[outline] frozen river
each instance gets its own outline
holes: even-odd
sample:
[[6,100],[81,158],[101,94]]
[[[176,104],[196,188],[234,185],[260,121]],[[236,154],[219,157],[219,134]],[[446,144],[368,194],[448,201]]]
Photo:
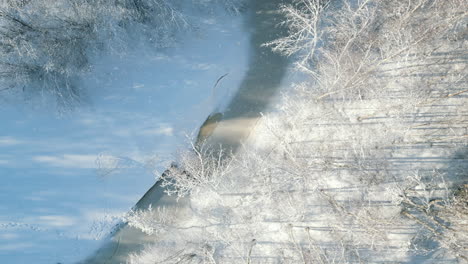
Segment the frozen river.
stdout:
[[[92,70],[80,84],[89,88],[89,104],[63,116],[55,114],[54,109],[36,105],[33,100],[29,106],[19,105],[5,99],[0,106],[0,174],[4,182],[0,187],[0,262],[5,263],[69,263],[82,259],[101,245],[108,232],[119,220],[143,195],[154,182],[155,178],[172,159],[172,153],[179,148],[185,148],[186,135],[193,136],[208,114],[219,112],[223,114],[221,121],[209,139],[213,143],[220,143],[234,150],[240,141],[246,137],[281,85],[288,61],[260,45],[281,36],[282,31],[277,26],[280,17],[272,11],[282,1],[252,1],[244,13],[238,16],[230,15],[221,10],[202,20],[198,31],[183,38],[177,46],[156,52],[149,48],[130,51],[126,54],[98,57],[92,63]],[[106,258],[111,263],[152,240],[124,227],[116,237],[120,242],[102,247],[95,256]],[[168,199],[154,186],[139,204],[156,204],[161,199]],[[219,77],[227,74],[214,89],[213,85]]]
[[[235,94],[225,108],[220,110],[221,116],[214,130],[205,135],[206,139],[213,147],[221,145],[225,149],[233,151],[238,147],[240,142],[247,137],[261,115],[261,111],[265,111],[281,86],[283,78],[287,71],[287,59],[273,52],[262,44],[281,37],[284,32],[277,26],[280,20],[279,14],[274,11],[282,1],[264,0],[266,1],[255,1],[250,4],[244,18],[244,27],[250,37],[249,48],[249,62],[247,71]],[[109,240],[93,255],[82,263],[124,263],[128,255],[142,250],[144,246],[159,239],[160,234],[149,235],[134,227],[123,223],[116,231]],[[190,197],[185,197],[177,201],[175,196],[167,196],[158,181],[137,204],[136,210],[145,210],[150,207],[156,210],[163,207],[179,217],[190,215]]]

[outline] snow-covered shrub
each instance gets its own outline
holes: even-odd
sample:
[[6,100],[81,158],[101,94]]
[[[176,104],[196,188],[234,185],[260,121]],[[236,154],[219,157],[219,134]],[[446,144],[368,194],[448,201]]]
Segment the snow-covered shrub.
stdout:
[[210,148],[205,144],[195,144],[194,142],[189,150],[181,152],[179,156],[179,163],[184,165],[181,167],[174,163],[164,172],[160,178],[162,186],[166,188],[166,192],[170,195],[177,195],[179,198],[184,197],[189,195],[193,189],[202,186],[206,186],[209,184],[212,188],[216,188],[225,178],[230,172],[232,160],[230,157],[229,153],[226,153],[222,150]]
[[128,225],[139,229],[145,233],[149,235],[156,234],[162,232],[167,231],[165,228],[173,223],[175,219],[169,214],[167,209],[163,207],[154,209],[150,205],[150,207],[144,210],[133,210],[124,217],[124,219]]

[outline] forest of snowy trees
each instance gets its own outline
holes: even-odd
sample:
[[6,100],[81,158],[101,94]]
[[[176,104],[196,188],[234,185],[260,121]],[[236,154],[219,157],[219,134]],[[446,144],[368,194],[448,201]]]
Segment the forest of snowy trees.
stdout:
[[[288,35],[262,45],[292,60],[294,69],[303,80],[282,91],[280,101],[261,117],[254,129],[236,153],[227,153],[214,148],[207,137],[206,142],[193,142],[190,149],[179,153],[176,166],[169,168],[160,178],[169,195],[190,201],[190,206],[174,214],[163,206],[131,211],[122,220],[145,233],[158,235],[158,240],[150,242],[143,251],[130,254],[126,263],[138,264],[161,263],[304,263],[468,263],[468,90],[467,86],[468,36],[468,0],[296,0],[277,7],[285,19],[277,24],[288,29]],[[183,12],[184,1],[154,0],[6,0],[0,3],[0,92],[29,97],[44,94],[52,95],[62,106],[78,105],[87,94],[76,82],[90,69],[88,58],[104,53],[121,53],[130,48],[127,39],[148,43],[160,50],[177,42],[178,33],[191,30],[197,25],[193,18]],[[203,9],[215,3],[234,12],[243,12],[243,0],[190,0]]]

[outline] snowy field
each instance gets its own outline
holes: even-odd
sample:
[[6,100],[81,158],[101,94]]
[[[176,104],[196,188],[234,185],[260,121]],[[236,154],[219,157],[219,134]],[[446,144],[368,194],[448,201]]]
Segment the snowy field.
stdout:
[[[110,230],[152,185],[164,166],[171,162],[177,149],[186,147],[188,138],[192,137],[208,114],[223,106],[239,85],[246,67],[248,52],[248,34],[244,33],[242,17],[219,8],[213,13],[189,10],[189,14],[197,18],[197,29],[192,29],[177,38],[177,42],[164,49],[156,49],[149,45],[128,41],[132,47],[126,49],[124,53],[95,54],[90,64],[91,69],[80,81],[80,85],[87,91],[88,103],[62,114],[56,112],[53,99],[45,96],[26,105],[17,103],[14,97],[4,98],[0,107],[0,172],[3,182],[0,187],[0,263],[72,263],[83,258],[95,250]],[[228,74],[217,87],[213,90],[216,80],[224,74]]]

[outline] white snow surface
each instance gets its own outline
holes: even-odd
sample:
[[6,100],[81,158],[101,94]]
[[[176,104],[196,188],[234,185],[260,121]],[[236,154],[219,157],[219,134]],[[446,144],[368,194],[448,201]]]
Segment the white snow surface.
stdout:
[[[240,82],[246,69],[248,36],[244,31],[241,17],[223,10],[218,10],[200,19],[196,29],[190,30],[180,37],[175,45],[159,50],[140,43],[122,53],[96,54],[91,63],[91,71],[82,78],[81,85],[88,91],[89,103],[63,115],[56,114],[54,107],[46,107],[48,98],[44,98],[41,106],[26,106],[4,101],[0,107],[0,173],[2,180],[0,187],[0,263],[71,263],[81,260],[95,250],[111,229],[138,200],[155,181],[155,177],[173,160],[172,155],[180,148],[185,148],[187,139],[193,136],[198,127],[211,112],[223,107]],[[215,81],[224,74],[228,74],[214,90]],[[192,10],[187,14],[200,17],[199,10]]]

